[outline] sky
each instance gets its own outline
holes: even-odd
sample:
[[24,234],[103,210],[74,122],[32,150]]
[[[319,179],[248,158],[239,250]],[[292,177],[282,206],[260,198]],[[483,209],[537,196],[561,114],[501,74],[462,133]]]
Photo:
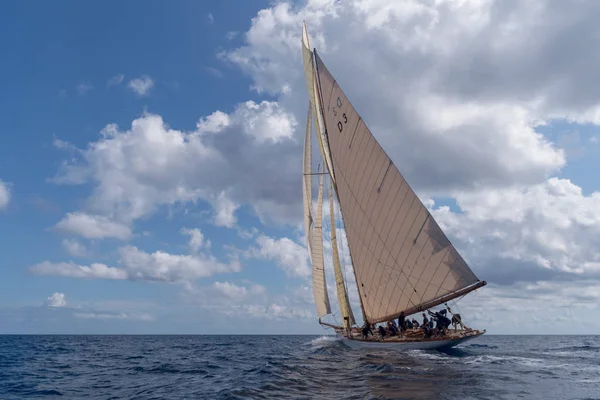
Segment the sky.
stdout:
[[[311,287],[311,271],[303,232],[301,177],[303,137],[308,97],[303,76],[300,39],[303,19],[307,24],[312,43],[366,123],[479,278],[489,284],[462,299],[456,307],[469,325],[498,334],[588,334],[600,332],[600,180],[600,84],[596,78],[600,65],[600,2],[580,0],[577,7],[562,1],[425,0],[193,1],[133,1],[36,3],[4,2],[0,16],[0,111],[0,333],[330,333],[318,325]],[[349,260],[344,264],[355,315],[361,314]],[[332,271],[327,272],[332,310],[339,321]]]

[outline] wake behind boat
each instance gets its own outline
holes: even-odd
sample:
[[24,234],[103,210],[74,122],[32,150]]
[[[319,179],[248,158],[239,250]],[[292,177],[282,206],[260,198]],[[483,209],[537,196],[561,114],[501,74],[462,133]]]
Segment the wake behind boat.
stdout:
[[[448,348],[486,333],[465,326],[459,314],[453,314],[447,303],[487,284],[477,278],[379,144],[341,89],[315,50],[311,51],[305,25],[302,37],[303,63],[309,98],[303,161],[303,195],[306,242],[312,266],[313,293],[320,324],[332,328],[351,347],[389,347],[401,349],[431,349]],[[326,281],[323,245],[323,203],[325,178],[329,181],[329,205],[332,257],[338,303],[343,321],[342,325],[324,322],[320,319],[331,313]],[[353,314],[341,265],[336,230],[343,224],[346,235],[350,261],[357,285],[364,325],[359,328]],[[312,172],[312,126],[313,118],[323,170]],[[312,178],[320,177],[316,208],[313,213]],[[336,198],[342,223],[336,224]],[[410,317],[422,312],[422,324]],[[444,309],[434,312],[429,310],[440,305],[447,305]]]

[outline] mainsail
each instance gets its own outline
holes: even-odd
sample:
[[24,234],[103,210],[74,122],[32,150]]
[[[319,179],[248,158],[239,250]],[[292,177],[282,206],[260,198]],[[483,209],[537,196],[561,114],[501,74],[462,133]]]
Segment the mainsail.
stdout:
[[373,323],[389,320],[403,312],[407,315],[432,307],[463,295],[486,284],[477,278],[379,144],[343,92],[320,58],[315,52],[316,69],[322,102],[328,148],[336,176],[335,182],[345,227],[364,314],[368,322]]

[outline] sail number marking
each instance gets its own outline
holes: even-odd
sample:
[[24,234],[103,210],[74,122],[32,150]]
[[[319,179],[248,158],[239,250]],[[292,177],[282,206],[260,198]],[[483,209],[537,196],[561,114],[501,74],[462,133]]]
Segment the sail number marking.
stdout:
[[[344,126],[348,121],[348,119],[345,113],[342,113],[343,124],[342,120],[338,120],[337,126],[340,133],[341,132],[342,132]],[[337,98],[336,105],[339,110],[341,108],[343,104],[340,97],[338,96]],[[337,113],[335,105],[332,109],[333,114],[337,117]]]

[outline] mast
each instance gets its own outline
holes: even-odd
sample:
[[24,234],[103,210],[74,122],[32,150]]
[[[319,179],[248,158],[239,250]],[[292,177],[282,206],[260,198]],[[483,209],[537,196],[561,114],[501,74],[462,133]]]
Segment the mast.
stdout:
[[372,134],[315,51],[314,58],[318,84],[318,96],[325,129],[325,139],[336,177],[334,183],[342,214],[365,321],[373,324],[394,318],[404,311],[406,315],[437,305],[466,294],[487,284],[477,278]]

